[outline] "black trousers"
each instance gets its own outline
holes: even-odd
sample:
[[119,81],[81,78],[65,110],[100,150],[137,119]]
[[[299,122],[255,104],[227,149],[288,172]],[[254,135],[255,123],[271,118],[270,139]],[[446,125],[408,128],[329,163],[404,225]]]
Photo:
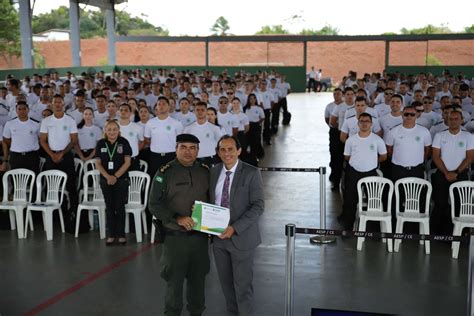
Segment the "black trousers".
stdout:
[[129,168],[129,171],[140,171],[140,165],[138,156],[134,157],[132,157],[131,160],[131,164]]
[[262,127],[260,123],[256,122],[250,122],[249,132],[247,134],[247,142],[250,147],[250,153],[255,157],[259,158],[259,159],[264,157],[264,150],[262,144]]
[[105,178],[101,177],[100,184],[103,194],[106,206],[106,232],[107,238],[118,238],[125,237],[125,205],[128,199],[129,178],[119,178],[114,185],[108,185]]
[[10,152],[10,165],[12,170],[15,169],[24,168],[32,171],[36,174],[40,173],[39,172],[39,152],[37,151],[32,151],[30,152],[22,153]]
[[282,98],[280,102],[281,102],[281,108],[283,111],[283,113],[287,113],[288,111],[287,98],[285,97],[283,98]]
[[329,142],[330,160],[330,164],[331,172],[329,176],[329,180],[337,186],[341,179],[343,167],[344,159],[344,144],[339,140],[340,132],[337,128],[330,128],[329,133]]
[[150,158],[149,165],[148,174],[153,178],[160,167],[169,162],[173,160],[176,156],[175,152],[171,152],[162,154],[158,153],[150,152]]
[[346,165],[344,182],[345,186],[343,194],[344,198],[343,211],[342,216],[342,220],[345,230],[352,230],[355,220],[355,215],[356,215],[358,199],[357,184],[360,179],[371,176],[377,176],[375,169],[365,172],[360,172],[352,167],[347,163]]
[[58,163],[53,162],[50,156],[48,155],[45,162],[44,170],[59,170],[65,172],[67,175],[66,190],[68,191],[70,200],[71,210],[76,210],[78,203],[78,193],[76,185],[76,176],[73,153],[69,152],[64,155],[62,160]]
[[308,84],[307,87],[308,92],[312,92],[311,91],[312,88],[315,93],[317,88],[316,80],[313,78],[309,78]]
[[282,106],[282,101],[281,99],[278,103],[274,104],[273,108],[271,110],[272,115],[271,118],[271,129],[272,133],[276,133],[278,129],[280,117],[280,113]]
[[[451,235],[453,231],[451,212],[449,190],[450,185],[456,182],[468,180],[467,171],[459,174],[454,182],[448,182],[443,174],[439,170],[432,175],[434,209],[430,217],[431,225],[430,224],[431,233]],[[459,206],[459,202],[455,202],[455,206]]]
[[265,142],[269,142],[271,138],[271,110],[269,109],[265,109],[264,112],[265,116],[263,132],[263,139]]

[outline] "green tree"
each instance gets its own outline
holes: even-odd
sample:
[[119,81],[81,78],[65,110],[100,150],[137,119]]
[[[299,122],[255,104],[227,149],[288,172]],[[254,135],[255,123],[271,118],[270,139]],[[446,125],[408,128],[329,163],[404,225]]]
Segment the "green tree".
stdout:
[[443,65],[442,61],[437,58],[436,56],[429,54],[426,57],[426,65],[431,66],[441,66]]
[[256,32],[255,35],[269,35],[273,34],[274,35],[281,35],[290,34],[290,32],[288,30],[284,29],[282,25],[276,25],[268,26],[270,25],[266,25],[261,27],[260,31]]
[[446,34],[453,33],[453,31],[448,27],[444,25],[437,26],[430,24],[427,25],[421,28],[416,28],[412,29],[402,28],[399,33],[406,35],[425,34]]
[[0,0],[0,55],[5,61],[9,66],[12,66],[13,57],[19,57],[21,54],[20,33],[19,28],[19,15],[15,8],[11,5],[9,0]]
[[464,28],[464,32],[467,33],[474,33],[474,24],[471,24],[473,25]]
[[339,33],[339,29],[334,27],[330,25],[325,25],[324,27],[319,30],[308,29],[304,29],[298,34],[303,35],[338,35]]
[[227,19],[222,16],[220,16],[215,22],[211,28],[210,30],[213,32],[214,32],[213,35],[224,36],[228,35],[227,32],[230,28]]
[[[115,27],[117,35],[148,35],[169,36],[169,31],[163,27],[158,27],[146,21],[140,17],[133,17],[128,13],[124,11],[115,11],[115,19],[116,23]],[[69,10],[67,6],[62,6],[57,9],[33,17],[32,22],[33,33],[38,33],[46,31],[50,29],[69,29]],[[80,28],[81,38],[106,37],[106,25],[105,10],[80,10]]]

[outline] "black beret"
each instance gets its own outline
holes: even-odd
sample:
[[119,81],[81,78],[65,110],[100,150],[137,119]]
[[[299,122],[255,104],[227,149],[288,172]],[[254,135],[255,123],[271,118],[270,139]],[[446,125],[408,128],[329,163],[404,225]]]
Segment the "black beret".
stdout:
[[191,134],[179,134],[181,135],[177,135],[176,140],[177,143],[191,143],[198,144],[200,143],[199,139],[195,136]]

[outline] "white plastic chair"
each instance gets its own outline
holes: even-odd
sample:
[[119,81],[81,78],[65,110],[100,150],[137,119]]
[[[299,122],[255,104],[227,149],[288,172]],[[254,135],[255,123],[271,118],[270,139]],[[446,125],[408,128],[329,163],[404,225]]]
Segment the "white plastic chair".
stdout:
[[[408,177],[397,180],[395,184],[396,212],[397,223],[395,233],[403,233],[403,226],[405,222],[412,222],[419,223],[420,234],[430,235],[429,221],[430,219],[429,211],[430,205],[430,200],[432,192],[432,187],[431,183],[423,179],[412,177]],[[425,208],[424,213],[421,213],[421,194],[426,189]],[[419,243],[425,245],[425,253],[430,255],[430,241],[426,240]],[[399,239],[394,239],[394,248],[395,252],[398,252],[402,241]],[[401,202],[401,191],[403,188],[404,200]],[[404,212],[401,212],[402,205],[404,205]]]
[[[47,239],[49,241],[53,239],[53,214],[54,210],[58,210],[60,219],[61,229],[63,233],[65,232],[64,227],[64,222],[61,207],[63,201],[65,188],[67,179],[67,174],[59,170],[47,170],[49,171],[44,171],[39,174],[36,179],[36,184],[37,194],[35,203],[30,203],[27,208],[27,218],[31,217],[31,211],[39,211],[43,212],[43,222],[46,233]],[[28,222],[26,220],[24,236],[27,237],[27,232]],[[42,195],[43,189],[46,191],[45,201],[42,201]],[[33,228],[33,222],[29,223]],[[43,182],[44,182],[45,188],[43,188]]]
[[[0,210],[5,210],[9,211],[11,230],[17,229],[18,239],[24,238],[24,211],[32,199],[32,194],[31,194],[35,178],[35,174],[33,171],[26,169],[16,169],[5,172],[2,179],[4,193],[3,196],[3,200],[0,205]],[[13,198],[9,202],[10,183],[12,183]],[[32,217],[26,217],[28,221],[32,221]]]
[[96,170],[96,158],[91,158],[93,159],[86,160],[84,163],[84,173],[92,170]]
[[[392,233],[391,214],[391,204],[394,188],[392,182],[388,179],[376,176],[361,178],[357,183],[358,197],[359,201],[358,206],[358,231],[366,231],[366,223],[369,221],[376,221],[380,222],[382,232]],[[384,211],[382,199],[386,187],[388,187],[387,211]],[[366,239],[359,236],[357,243],[357,250],[362,250],[363,243]],[[387,239],[388,252],[392,252],[393,247],[392,243],[392,239]],[[366,210],[364,210],[362,201],[363,201],[364,190],[366,193],[367,201]]]
[[149,188],[150,182],[150,176],[144,172],[138,171],[130,171],[129,174],[130,182],[128,198],[128,202],[125,206],[126,213],[125,226],[125,232],[128,233],[129,231],[129,221],[128,214],[133,214],[134,218],[135,226],[136,239],[138,243],[142,241],[142,220],[143,222],[143,230],[146,235],[147,233],[147,223],[145,211],[147,205]]
[[143,173],[147,173],[148,169],[148,164],[147,162],[143,160],[139,160],[139,165],[140,171],[145,172]]
[[[84,174],[89,171],[96,170],[96,158],[92,158],[83,162],[83,172]],[[84,188],[84,187],[79,190],[79,194],[78,195],[79,201],[83,200]],[[94,190],[89,185],[89,191],[86,193],[91,196],[94,194]]]
[[[75,238],[78,238],[79,229],[81,214],[82,210],[88,210],[89,216],[89,222],[91,225],[91,230],[93,226],[93,212],[96,211],[98,212],[98,219],[99,225],[100,239],[105,239],[106,221],[106,217],[105,211],[106,207],[104,199],[100,185],[100,172],[97,170],[93,170],[85,173],[83,179],[84,192],[94,191],[92,195],[86,194],[84,195],[83,200],[78,206],[77,210],[75,232]],[[92,182],[92,187],[89,186],[89,181],[91,178]]]
[[[464,227],[474,227],[474,182],[468,181],[461,181],[451,184],[449,190],[451,205],[451,211],[452,221],[454,225],[453,236],[460,236]],[[460,243],[458,242],[452,242],[452,258],[458,258]],[[455,214],[456,204],[458,203],[459,215],[456,218]],[[459,198],[459,202],[456,203],[455,199],[455,192]]]

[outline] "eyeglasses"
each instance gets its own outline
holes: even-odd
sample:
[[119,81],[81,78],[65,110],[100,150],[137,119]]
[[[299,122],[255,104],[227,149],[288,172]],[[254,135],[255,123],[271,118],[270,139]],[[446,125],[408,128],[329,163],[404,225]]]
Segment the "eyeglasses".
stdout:
[[420,113],[424,111],[423,109],[417,109],[416,112]]
[[432,102],[430,101],[424,101],[423,104],[432,104]]
[[228,95],[233,95],[235,93],[231,92],[227,92]]
[[223,104],[228,104],[228,102],[226,101],[221,101],[218,103]]
[[410,117],[408,116],[415,117],[416,115],[416,113],[410,113],[412,112],[408,113],[403,113],[404,118],[405,117]]
[[386,95],[392,95],[395,93],[388,92],[383,93]]

